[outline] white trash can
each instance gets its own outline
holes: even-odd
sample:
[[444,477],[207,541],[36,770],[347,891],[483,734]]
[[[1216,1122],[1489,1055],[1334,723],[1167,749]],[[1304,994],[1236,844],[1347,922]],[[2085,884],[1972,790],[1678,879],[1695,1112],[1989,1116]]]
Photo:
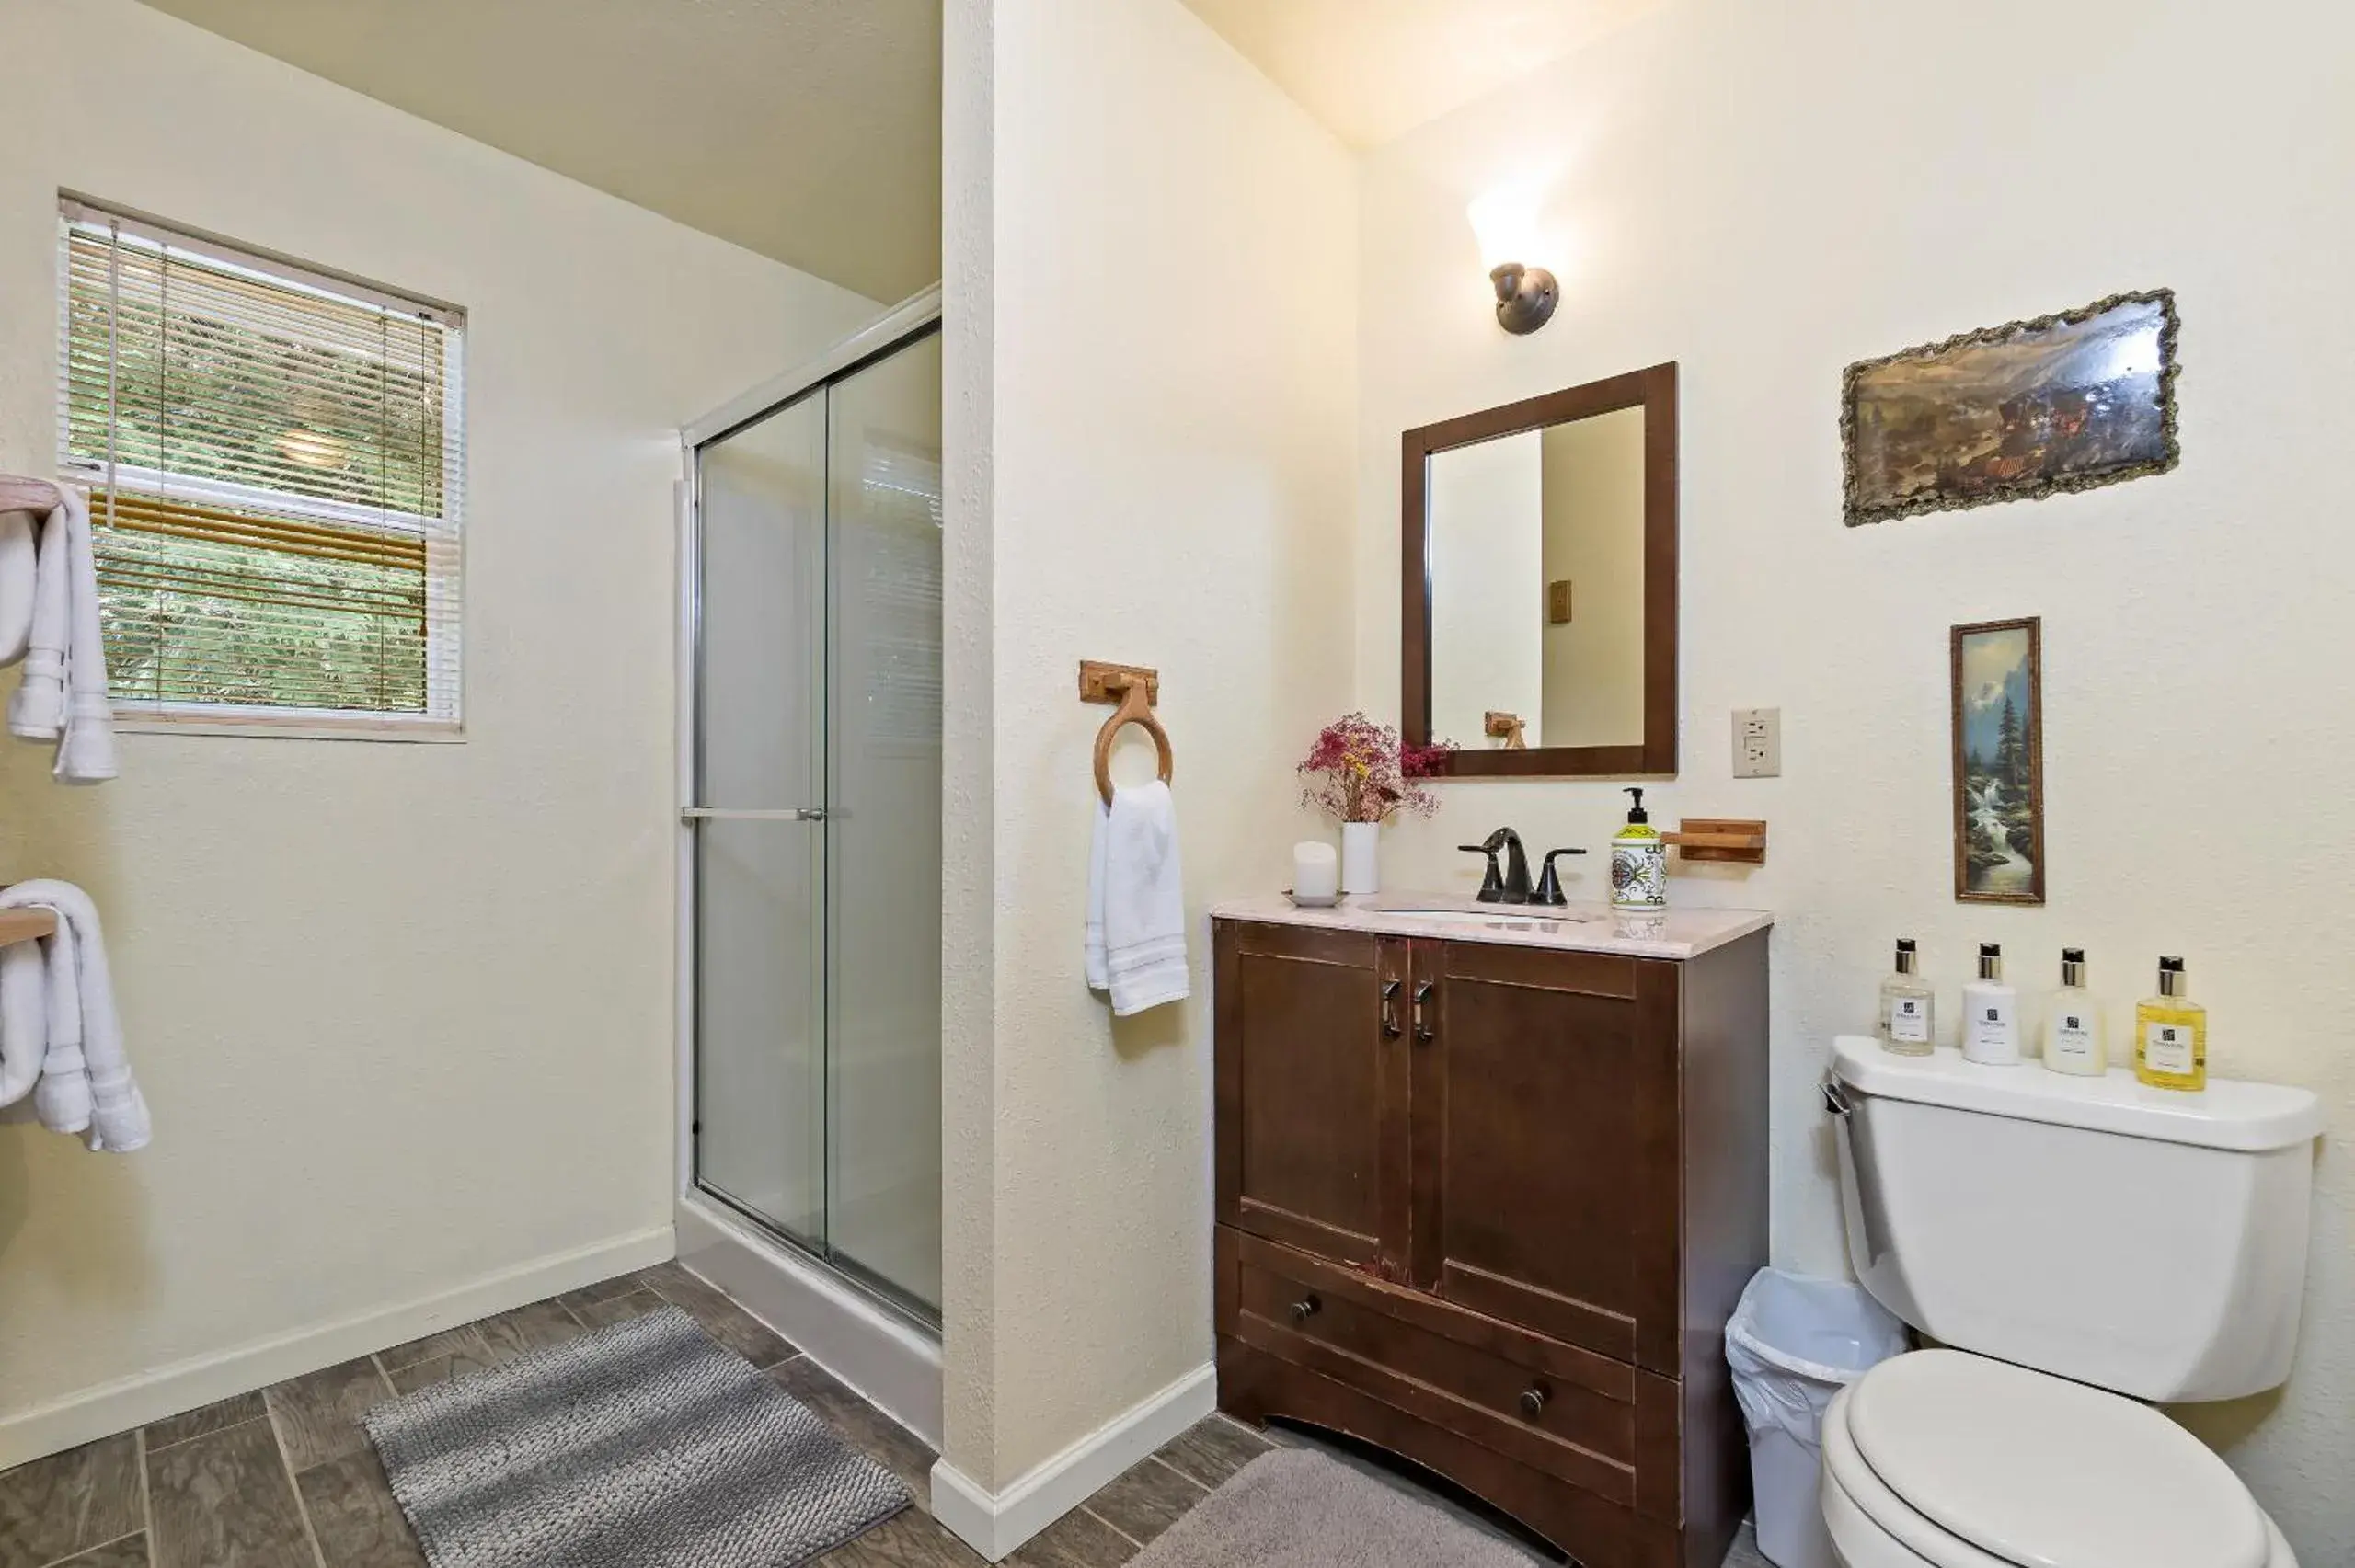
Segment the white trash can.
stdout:
[[1759,1550],[1779,1568],[1838,1568],[1819,1502],[1821,1417],[1836,1393],[1875,1365],[1906,1351],[1905,1326],[1857,1284],[1814,1278],[1769,1268],[1761,1270],[1747,1286],[1727,1327],[1727,1356],[1749,1434]]

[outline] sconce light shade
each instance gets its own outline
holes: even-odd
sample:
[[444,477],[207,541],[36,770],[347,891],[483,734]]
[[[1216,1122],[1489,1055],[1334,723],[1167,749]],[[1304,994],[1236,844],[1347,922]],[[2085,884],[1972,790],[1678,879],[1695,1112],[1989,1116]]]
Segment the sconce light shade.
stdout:
[[1539,224],[1540,192],[1535,186],[1524,184],[1499,189],[1473,202],[1466,212],[1495,287],[1499,324],[1509,333],[1522,336],[1535,331],[1549,320],[1558,301],[1558,283],[1551,271],[1529,265],[1528,257],[1545,253]]
[[1501,327],[1512,335],[1527,335],[1535,332],[1552,317],[1558,301],[1558,284],[1551,271],[1510,262],[1495,267],[1490,275],[1497,295],[1497,317]]

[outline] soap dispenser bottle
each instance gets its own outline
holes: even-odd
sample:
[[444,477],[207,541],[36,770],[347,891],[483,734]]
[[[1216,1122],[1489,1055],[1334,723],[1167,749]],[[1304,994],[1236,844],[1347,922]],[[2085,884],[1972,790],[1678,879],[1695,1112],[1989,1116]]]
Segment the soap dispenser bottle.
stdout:
[[2207,1079],[2206,1010],[2188,998],[2183,957],[2169,956],[2159,960],[2159,993],[2140,1002],[2136,1010],[2134,1071],[2140,1082],[2154,1087],[2195,1092],[2205,1090]]
[[1880,991],[1880,1041],[1885,1049],[1899,1056],[1927,1057],[1934,1054],[1935,992],[1919,977],[1916,941],[1907,938],[1897,941],[1893,972],[1882,981]]
[[1979,948],[1979,978],[1962,987],[1961,1049],[1967,1060],[1983,1065],[2017,1066],[2020,1058],[2016,990],[2002,980],[2001,949],[1998,944],[1982,943]]
[[1642,911],[1663,910],[1666,906],[1666,844],[1650,824],[1642,802],[1643,789],[1630,786],[1626,791],[1634,798],[1626,825],[1612,841],[1611,901],[1614,909]]
[[2098,1001],[2085,986],[2085,964],[2083,949],[2062,949],[2061,987],[2052,996],[2045,1023],[2042,1046],[2042,1064],[2052,1071],[2095,1078],[2105,1074],[2108,1064],[2102,1016]]

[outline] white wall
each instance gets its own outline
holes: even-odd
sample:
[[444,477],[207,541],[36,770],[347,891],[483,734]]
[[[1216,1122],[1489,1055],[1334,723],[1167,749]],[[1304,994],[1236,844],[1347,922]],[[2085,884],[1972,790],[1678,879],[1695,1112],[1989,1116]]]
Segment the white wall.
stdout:
[[[0,1466],[75,1425],[48,1408],[114,1380],[271,1344],[276,1367],[358,1333],[352,1320],[474,1288],[477,1310],[499,1305],[500,1272],[667,1251],[672,1183],[672,629],[675,426],[837,338],[876,309],[870,303],[441,131],[122,0],[12,0],[0,10],[0,57],[13,62],[8,131],[0,141],[0,467],[43,472],[54,464],[55,201],[61,186],[463,304],[470,310],[466,740],[439,746],[126,736],[121,780],[85,793],[52,786],[37,749],[0,741],[0,871],[79,880],[104,910],[132,1055],[157,1124],[154,1147],[132,1159],[97,1158],[32,1127],[0,1127]],[[142,1415],[137,1389],[108,1407],[113,1427]]]
[[[1208,902],[1277,885],[1303,828],[1292,764],[1349,695],[1355,229],[1350,164],[1341,148],[1173,0],[969,0],[948,7],[948,741],[946,1459],[962,1476],[993,1492],[1210,1359],[1211,1346]],[[1117,1024],[1084,986],[1080,960],[1092,739],[1109,711],[1076,700],[1076,664],[1091,657],[1158,668],[1162,717],[1173,738],[1194,966],[1194,1000]],[[1145,763],[1125,747],[1117,771],[1134,777]]]
[[[2328,1105],[2303,1345],[2285,1391],[2186,1417],[2224,1449],[2311,1564],[2355,1562],[2355,1070],[2343,1002],[2355,833],[2348,627],[2355,617],[2355,532],[2346,528],[2346,367],[2355,361],[2355,317],[2343,308],[2355,159],[2344,90],[2355,17],[2334,7],[2009,0],[1954,8],[1850,0],[1668,0],[1623,33],[1369,156],[1362,196],[1360,696],[1377,716],[1396,712],[1396,437],[1401,429],[1666,360],[1682,362],[1683,773],[1655,792],[1656,821],[1688,814],[1766,818],[1771,858],[1757,873],[1675,876],[1676,899],[1774,909],[1774,1247],[1786,1265],[1841,1268],[1832,1170],[1811,1091],[1832,1034],[1867,1025],[1892,937],[1914,933],[1949,1006],[1974,941],[2003,941],[2023,983],[2051,985],[2063,943],[2089,948],[2094,981],[2123,1014],[2162,952],[2187,954],[2220,1073],[2312,1085]],[[2089,494],[1845,530],[1841,524],[1837,402],[1844,364],[1947,335],[2156,284],[2179,292],[2183,464],[2179,472]],[[2039,910],[1959,906],[1951,900],[1947,627],[2018,613],[2043,616],[2051,902]],[[1602,844],[1622,816],[1617,782],[1452,785],[1439,820],[1390,832],[1388,882],[1470,886],[1456,843],[1509,820],[1534,842]],[[1527,340],[1498,332],[1464,206],[1486,189],[1542,175],[1564,297],[1554,324]],[[1783,708],[1784,778],[1731,782],[1728,713],[1740,704]]]

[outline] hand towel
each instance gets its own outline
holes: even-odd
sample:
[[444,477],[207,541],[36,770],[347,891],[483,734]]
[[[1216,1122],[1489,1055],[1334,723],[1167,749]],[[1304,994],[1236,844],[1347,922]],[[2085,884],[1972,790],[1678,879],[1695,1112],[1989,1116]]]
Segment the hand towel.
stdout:
[[[35,1109],[43,1125],[56,1131],[82,1135],[92,1150],[127,1152],[144,1147],[152,1133],[151,1116],[127,1062],[98,914],[89,898],[74,885],[53,880],[30,880],[0,889],[0,907],[47,908],[58,916],[58,931],[40,942],[43,1035],[40,1080],[34,1090]],[[17,1036],[29,1011],[20,993],[36,973],[20,959],[0,957],[0,1024],[9,1032],[0,1039],[10,1083],[21,1075]]]
[[53,777],[69,784],[100,783],[116,776],[117,767],[87,500],[75,486],[15,477],[0,477],[0,510],[46,510],[46,518],[37,541],[34,601],[22,680],[7,708],[7,727],[21,738],[57,741]]
[[48,1030],[44,956],[38,942],[22,942],[0,945],[0,1108],[17,1103],[32,1093],[40,1080],[47,1054]]
[[1109,991],[1115,1016],[1127,1016],[1189,995],[1182,882],[1173,797],[1167,784],[1157,781],[1138,786],[1117,788],[1109,810],[1098,800],[1095,842],[1091,853],[1086,958],[1090,986]]
[[24,658],[29,644],[37,573],[34,514],[24,509],[0,510],[0,667],[14,664]]
[[22,677],[7,705],[6,721],[10,732],[24,739],[54,740],[62,733],[64,710],[66,625],[69,600],[64,569],[70,552],[64,544],[64,513],[61,491],[48,481],[0,476],[0,505],[38,514],[43,519],[37,532],[35,593]]
[[96,784],[117,777],[118,769],[91,524],[86,498],[73,486],[61,486],[68,523],[69,626],[68,682],[69,708],[52,772],[60,783]]
[[1109,984],[1104,931],[1104,890],[1109,809],[1099,791],[1089,792],[1093,809],[1084,944],[1084,964],[1086,984],[1092,990],[1108,990]]

